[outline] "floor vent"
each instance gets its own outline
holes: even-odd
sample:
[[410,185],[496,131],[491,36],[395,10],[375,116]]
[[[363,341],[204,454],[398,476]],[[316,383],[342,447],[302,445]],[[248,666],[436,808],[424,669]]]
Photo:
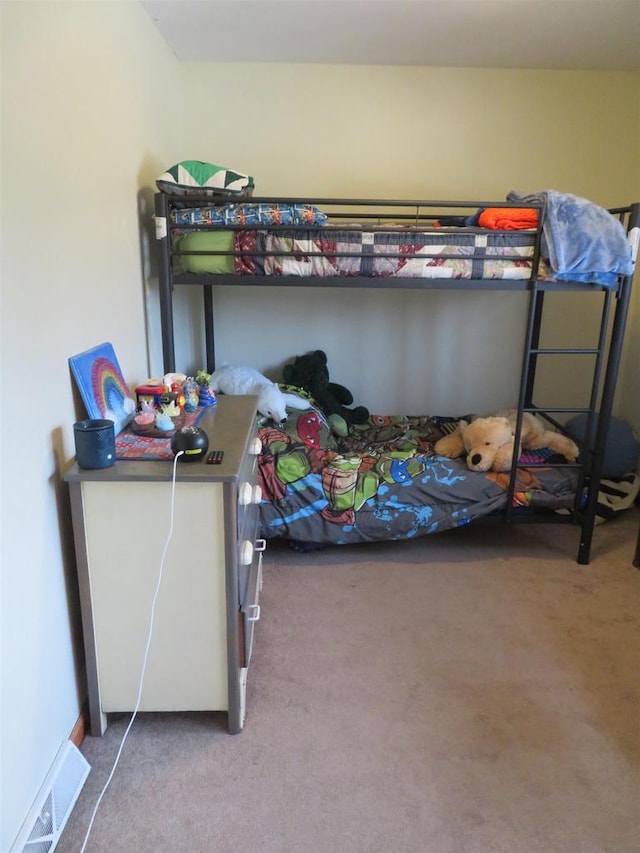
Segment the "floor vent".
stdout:
[[90,766],[80,752],[71,741],[66,741],[59,750],[35,801],[12,848],[12,853],[53,853],[68,819],[90,770]]

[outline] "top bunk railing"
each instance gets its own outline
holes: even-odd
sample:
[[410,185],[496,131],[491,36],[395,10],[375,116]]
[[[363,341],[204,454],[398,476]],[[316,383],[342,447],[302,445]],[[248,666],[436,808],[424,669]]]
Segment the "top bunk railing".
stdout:
[[[308,197],[292,196],[213,196],[205,194],[176,195],[160,192],[156,194],[156,237],[165,243],[160,247],[170,284],[250,284],[269,276],[271,284],[367,287],[401,286],[411,288],[465,288],[481,285],[489,289],[528,289],[534,285],[548,289],[592,290],[601,288],[592,284],[555,281],[542,255],[546,207],[545,201],[422,200]],[[205,221],[173,221],[174,214],[187,210],[227,208],[231,205],[240,209],[245,205],[313,208],[322,214],[322,221],[244,221],[227,221],[210,224]],[[459,223],[447,224],[452,219],[472,220],[479,212],[489,208],[530,210],[535,212],[536,226],[528,229],[459,227]],[[411,248],[409,235],[423,233],[442,236],[444,244],[453,235],[457,237],[463,233],[480,232],[505,239],[499,250],[479,240],[472,245],[441,246],[431,254],[428,244]],[[428,260],[432,269],[416,276],[393,272],[375,273],[344,270],[344,263],[356,263],[365,258],[375,258],[376,264]],[[257,234],[255,244],[205,248],[181,245],[180,237],[197,233]],[[264,272],[264,262],[298,260],[302,257],[311,262],[329,258],[337,268],[324,270],[321,276],[313,267],[309,272]],[[609,209],[628,230],[636,256],[640,237],[640,203]],[[312,245],[315,235],[328,238],[339,231],[362,235],[362,244],[349,245],[348,240],[330,250]],[[228,260],[232,266],[209,271],[189,269],[181,260],[186,257],[190,260],[200,257]],[[484,264],[498,260],[524,267],[516,276],[485,275]],[[443,262],[464,261],[473,263],[472,271],[459,276],[433,268]],[[261,241],[265,232],[274,237],[292,237],[289,247],[280,243],[266,248]],[[514,247],[511,239],[516,234],[526,243],[526,252]],[[619,290],[630,277],[621,276],[610,289]],[[405,235],[401,245],[392,245],[394,235]],[[403,281],[384,284],[384,279],[399,279]]]
[[[156,199],[156,236],[165,242],[165,258],[172,284],[251,282],[261,271],[250,272],[240,263],[229,269],[196,272],[181,264],[181,259],[205,257],[263,262],[273,259],[280,261],[330,259],[338,268],[325,270],[321,277],[315,269],[309,273],[278,273],[278,279],[289,278],[288,284],[311,284],[324,277],[344,286],[385,286],[374,280],[379,274],[344,269],[344,263],[368,263],[365,259],[374,258],[376,266],[389,261],[392,270],[380,274],[379,278],[394,278],[393,265],[400,266],[410,261],[467,262],[465,275],[459,276],[435,268],[422,275],[406,276],[404,287],[437,286],[438,280],[447,280],[455,286],[486,280],[498,287],[499,275],[484,276],[484,263],[501,262],[524,267],[517,277],[519,282],[531,282],[540,275],[542,227],[545,205],[543,201],[526,204],[476,200],[424,200],[262,196],[222,197],[194,194],[187,196],[158,193]],[[450,220],[470,219],[486,208],[533,210],[537,226],[527,229],[517,247],[508,240],[516,232],[507,228],[459,228],[460,222],[450,224]],[[253,246],[202,247],[181,245],[180,238],[193,233],[223,233],[268,234],[272,237],[292,238],[289,245],[263,246],[258,236]],[[212,224],[199,216],[193,221],[179,213],[192,210],[230,209],[235,211],[230,217]],[[278,212],[267,221],[252,221],[244,215],[245,206],[275,208]],[[427,234],[445,244],[432,253],[426,244],[411,246],[413,234]],[[480,238],[462,245],[458,237],[475,231],[492,234],[486,245]],[[320,248],[312,243],[315,238],[329,240],[339,232],[342,238],[340,244],[332,248]],[[305,212],[278,222],[279,211],[303,207]],[[505,242],[497,248],[492,242],[502,238]],[[353,242],[343,236],[354,234]],[[363,237],[358,244],[358,231]]]
[[[260,196],[224,197],[194,194],[187,196],[157,193],[158,203],[165,208],[162,212],[156,209],[156,217],[166,215],[172,210],[184,210],[196,208],[256,205],[304,206],[317,208],[327,216],[327,224],[347,222],[354,226],[378,221],[380,225],[393,229],[394,222],[412,223],[418,228],[431,225],[435,222],[454,213],[472,215],[483,208],[528,209],[541,211],[540,227],[544,219],[545,201],[524,203],[507,201],[459,200],[448,201],[436,200],[368,199],[352,198],[341,199],[320,197]],[[281,225],[269,222],[268,229],[283,228],[289,229],[301,228],[326,227],[320,224],[306,223],[299,225]],[[210,230],[221,227],[219,225],[193,224],[180,224],[180,230]],[[231,224],[224,227],[243,230],[250,229],[265,229],[265,224]],[[377,209],[372,214],[371,208]]]

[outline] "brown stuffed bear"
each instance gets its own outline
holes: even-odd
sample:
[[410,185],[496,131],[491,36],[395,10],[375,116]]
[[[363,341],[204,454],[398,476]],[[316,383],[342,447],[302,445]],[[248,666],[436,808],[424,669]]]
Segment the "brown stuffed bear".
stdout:
[[[466,454],[467,467],[472,471],[484,472],[489,470],[502,472],[511,470],[514,448],[514,437],[516,418],[516,410],[510,410],[491,417],[479,417],[469,422],[461,420],[455,432],[437,441],[434,447],[435,452],[439,455],[454,459]],[[546,430],[541,420],[530,413],[524,413],[521,434],[521,445],[518,455],[525,449],[537,449],[548,448],[557,453],[564,455],[568,462],[574,462],[579,454],[579,449],[573,441],[560,433]]]

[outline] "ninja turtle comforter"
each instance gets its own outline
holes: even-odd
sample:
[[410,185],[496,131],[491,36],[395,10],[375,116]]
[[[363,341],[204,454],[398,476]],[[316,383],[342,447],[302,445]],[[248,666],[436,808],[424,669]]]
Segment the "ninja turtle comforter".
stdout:
[[[263,491],[260,507],[260,535],[264,538],[287,538],[301,543],[344,544],[413,538],[464,525],[506,506],[510,475],[468,471],[464,460],[451,460],[434,454],[434,442],[455,428],[458,418],[435,416],[373,416],[364,424],[351,427],[346,438],[333,435],[320,409],[315,408],[290,414],[285,426],[264,425],[258,432],[263,445],[259,468],[259,483]],[[573,506],[577,481],[576,469],[549,467],[552,460],[548,451],[537,451],[535,456],[521,457],[521,464],[536,466],[518,468],[514,505],[554,510]]]

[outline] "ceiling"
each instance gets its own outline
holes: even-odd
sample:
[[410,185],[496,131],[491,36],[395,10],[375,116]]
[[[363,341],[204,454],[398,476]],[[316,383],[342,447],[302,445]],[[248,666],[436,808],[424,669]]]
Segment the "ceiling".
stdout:
[[606,70],[640,70],[640,0],[139,0],[179,60],[184,61],[312,63]]

